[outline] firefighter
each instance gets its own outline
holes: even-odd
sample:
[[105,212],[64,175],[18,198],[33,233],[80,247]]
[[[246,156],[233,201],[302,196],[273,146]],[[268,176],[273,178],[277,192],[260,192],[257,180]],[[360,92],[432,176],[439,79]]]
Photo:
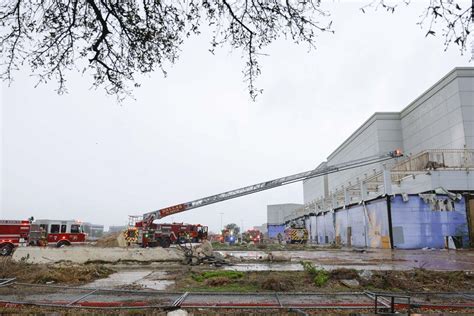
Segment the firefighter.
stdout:
[[281,244],[283,239],[283,237],[281,233],[278,233],[277,237],[279,244]]
[[47,239],[47,233],[43,226],[40,226],[40,233],[39,246],[43,246],[46,247],[48,242]]

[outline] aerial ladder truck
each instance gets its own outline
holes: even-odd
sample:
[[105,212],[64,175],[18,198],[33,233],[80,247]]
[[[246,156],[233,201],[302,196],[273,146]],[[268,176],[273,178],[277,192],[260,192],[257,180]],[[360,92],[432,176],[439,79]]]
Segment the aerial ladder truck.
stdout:
[[169,247],[171,241],[169,236],[167,236],[167,232],[156,230],[157,225],[153,221],[175,214],[227,200],[267,190],[297,182],[325,175],[381,162],[404,156],[401,151],[398,149],[381,155],[376,155],[329,166],[295,174],[244,187],[195,200],[175,205],[143,214],[143,219],[135,224],[138,229],[137,243],[143,247],[156,246]]

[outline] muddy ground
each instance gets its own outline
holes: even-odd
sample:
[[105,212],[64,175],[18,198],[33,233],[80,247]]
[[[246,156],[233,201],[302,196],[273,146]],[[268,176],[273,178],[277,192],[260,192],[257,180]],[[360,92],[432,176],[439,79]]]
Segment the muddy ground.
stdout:
[[[75,264],[66,262],[55,264],[33,264],[22,262],[15,262],[6,257],[0,261],[0,278],[15,278],[19,282],[42,284],[58,284],[77,285],[92,284],[96,280],[97,287],[139,288],[145,288],[154,281],[158,284],[160,280],[172,281],[166,283],[167,287],[160,287],[159,290],[176,291],[226,291],[245,292],[278,291],[284,292],[347,291],[376,290],[395,291],[474,291],[474,273],[466,271],[435,271],[418,268],[410,270],[400,271],[357,270],[348,268],[338,268],[330,270],[316,269],[325,273],[327,280],[321,284],[315,284],[313,275],[307,271],[239,271],[218,269],[207,266],[186,266],[175,263],[149,264]],[[136,282],[133,275],[147,276],[147,282]],[[124,283],[114,282],[114,275],[120,279],[122,273]],[[351,286],[345,285],[342,280],[355,280]],[[125,279],[131,275],[132,279]]]
[[94,264],[83,265],[64,262],[65,263],[51,264],[35,264],[23,262],[14,262],[8,257],[0,257],[0,278],[15,278],[17,282],[41,284],[61,284],[74,285],[87,283],[97,279],[105,278],[116,271],[104,265]]
[[[135,289],[150,289],[181,292],[205,291],[230,292],[360,292],[365,290],[395,292],[445,292],[474,291],[474,251],[392,251],[328,249],[321,249],[308,251],[299,245],[283,251],[279,245],[272,245],[272,249],[239,250],[217,250],[235,264],[218,268],[206,265],[194,266],[182,265],[179,261],[171,262],[141,262],[127,261],[104,263],[91,262],[83,264],[67,262],[44,264],[36,264],[23,261],[15,262],[8,258],[0,258],[0,278],[16,278],[18,282],[41,284],[68,285],[102,288]],[[8,308],[2,307],[0,312],[23,312],[27,313],[48,312],[48,309],[25,308]],[[207,314],[214,311],[194,309],[192,314],[199,315]],[[301,262],[309,262],[309,269],[305,270]],[[161,315],[166,312],[154,310],[152,314]],[[308,311],[310,314],[323,311]],[[215,314],[222,314],[222,310],[218,310]],[[109,311],[114,315],[120,311]],[[279,314],[271,311],[267,315]],[[68,309],[59,311],[66,314]],[[73,309],[74,315],[80,311]],[[240,310],[235,315],[244,313]]]

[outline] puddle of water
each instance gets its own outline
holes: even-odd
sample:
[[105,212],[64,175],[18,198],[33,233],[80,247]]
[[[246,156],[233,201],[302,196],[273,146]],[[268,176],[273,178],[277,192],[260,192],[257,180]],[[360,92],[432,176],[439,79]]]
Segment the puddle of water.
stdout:
[[150,271],[122,271],[111,274],[108,278],[95,280],[95,281],[86,285],[87,287],[100,288],[111,288],[118,287],[126,285],[133,284],[139,280],[150,274]]
[[162,271],[152,272],[148,270],[136,270],[132,271],[121,271],[111,274],[108,278],[100,279],[86,285],[84,287],[99,288],[119,288],[132,285],[141,286],[148,289],[161,290],[165,290],[169,286],[173,285],[175,281],[167,279],[167,273]]

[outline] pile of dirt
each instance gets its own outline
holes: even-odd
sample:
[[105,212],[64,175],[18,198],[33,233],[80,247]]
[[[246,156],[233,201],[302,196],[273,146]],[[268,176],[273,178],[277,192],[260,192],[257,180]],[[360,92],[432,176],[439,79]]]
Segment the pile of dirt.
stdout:
[[98,240],[97,241],[95,245],[95,246],[100,247],[119,247],[119,244],[118,239],[122,233],[120,232],[116,232],[114,233],[110,233],[104,236]]
[[16,278],[16,282],[22,282],[40,284],[78,284],[87,283],[97,279],[106,277],[115,271],[104,266],[95,264],[82,265],[70,263],[46,264],[34,264],[23,262],[17,262],[13,261],[9,258],[1,258],[0,263],[0,278]]

